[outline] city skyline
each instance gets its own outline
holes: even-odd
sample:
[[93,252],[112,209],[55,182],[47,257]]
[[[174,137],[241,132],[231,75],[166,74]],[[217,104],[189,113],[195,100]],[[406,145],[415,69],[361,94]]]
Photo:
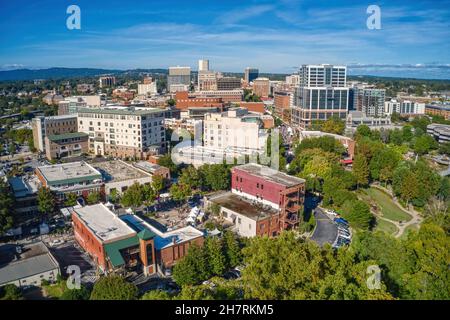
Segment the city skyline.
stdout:
[[381,9],[381,30],[369,30],[366,25],[368,2],[343,2],[280,0],[275,3],[268,1],[249,1],[245,5],[237,1],[218,2],[198,1],[191,3],[176,1],[159,2],[153,1],[134,1],[125,3],[113,0],[108,5],[83,1],[76,1],[81,10],[81,30],[70,30],[66,28],[67,8],[71,3],[50,0],[33,3],[22,1],[1,4],[0,25],[2,29],[0,55],[0,69],[63,67],[82,67],[115,69],[162,68],[178,65],[187,65],[196,71],[198,59],[210,59],[211,69],[229,72],[242,72],[246,66],[256,67],[263,73],[290,73],[303,64],[329,63],[349,66],[349,74],[368,74],[372,75],[444,79],[450,79],[449,42],[450,32],[448,26],[449,12],[440,8],[448,7],[450,1],[417,1],[413,3],[401,0],[376,3]]

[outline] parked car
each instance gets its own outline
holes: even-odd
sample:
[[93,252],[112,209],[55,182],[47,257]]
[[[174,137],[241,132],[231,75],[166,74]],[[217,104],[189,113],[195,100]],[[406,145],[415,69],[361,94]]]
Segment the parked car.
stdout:
[[351,240],[351,236],[350,235],[346,235],[346,234],[341,233],[337,235],[339,235],[339,237],[349,240]]
[[334,221],[335,222],[339,224],[346,225],[344,226],[348,226],[348,222],[344,220],[341,218],[335,218]]

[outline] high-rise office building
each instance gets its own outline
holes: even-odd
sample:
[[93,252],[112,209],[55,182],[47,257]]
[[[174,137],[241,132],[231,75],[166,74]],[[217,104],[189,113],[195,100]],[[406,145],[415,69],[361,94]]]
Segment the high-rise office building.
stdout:
[[199,73],[201,71],[209,71],[209,60],[199,60],[198,63],[198,69]]
[[182,67],[176,66],[178,67],[169,67],[169,72],[168,76],[167,85],[170,91],[172,91],[171,88],[172,85],[185,85],[189,86],[191,82],[191,68],[189,67]]
[[353,110],[361,111],[367,116],[379,117],[383,116],[384,112],[385,93],[385,89],[365,88],[356,88],[358,87],[352,89],[351,91],[353,95]]
[[291,117],[292,124],[302,129],[309,127],[313,121],[320,120],[326,120],[334,116],[345,119],[348,111],[349,88],[346,87],[346,66],[338,66],[323,64],[321,65],[303,65],[300,70],[300,85],[295,89],[294,96],[294,104]]
[[244,78],[245,82],[249,83],[255,79],[259,77],[259,70],[255,68],[246,67],[244,74]]

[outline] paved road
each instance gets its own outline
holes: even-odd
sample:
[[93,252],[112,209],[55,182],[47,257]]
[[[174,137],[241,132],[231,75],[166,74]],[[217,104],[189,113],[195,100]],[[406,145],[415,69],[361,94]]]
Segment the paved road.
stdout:
[[313,234],[310,239],[322,246],[326,243],[330,243],[332,245],[335,241],[337,237],[337,227],[328,217],[325,213],[324,214],[320,208],[316,208],[314,212],[316,223],[316,227]]

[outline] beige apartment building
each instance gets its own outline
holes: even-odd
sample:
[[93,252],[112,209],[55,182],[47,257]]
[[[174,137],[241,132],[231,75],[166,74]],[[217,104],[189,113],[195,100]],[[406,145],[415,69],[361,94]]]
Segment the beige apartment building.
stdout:
[[204,122],[204,146],[214,148],[222,148],[222,149],[230,147],[246,149],[260,149],[264,148],[266,138],[262,131],[259,130],[263,128],[263,124],[259,114],[253,114],[242,108],[236,108],[223,113],[209,113],[205,115]]
[[213,90],[217,90],[217,77],[215,72],[213,71],[207,70],[203,70],[198,72],[198,90],[201,91]]
[[57,135],[77,132],[77,116],[72,114],[72,115],[53,116],[47,117],[39,116],[32,119],[32,125],[34,146],[41,152],[45,152],[46,147],[45,142],[45,137],[49,135]]
[[124,158],[129,157],[141,159],[146,159],[149,155],[159,153],[165,144],[164,114],[165,110],[161,109],[148,108],[144,109],[136,109],[132,107],[125,108],[102,108],[80,109],[78,115],[78,128],[79,132],[86,132],[89,136],[89,151],[97,155],[110,155],[115,157]]

